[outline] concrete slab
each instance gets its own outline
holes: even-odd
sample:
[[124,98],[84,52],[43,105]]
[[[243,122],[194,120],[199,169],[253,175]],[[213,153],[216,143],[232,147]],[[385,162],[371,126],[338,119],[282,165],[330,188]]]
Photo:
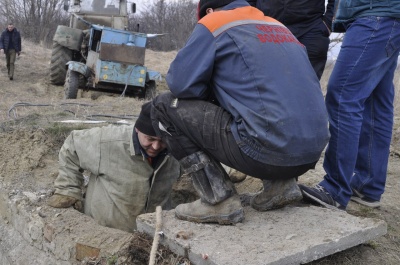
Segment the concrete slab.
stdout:
[[[387,233],[387,224],[382,220],[352,216],[343,211],[326,209],[314,206],[304,207],[298,207],[288,206],[283,209],[266,212],[258,212],[249,207],[245,208],[246,220],[234,226],[223,226],[215,224],[199,224],[176,219],[173,211],[163,211],[162,219],[164,238],[160,243],[167,246],[176,253],[190,259],[193,264],[222,265],[242,265],[303,264],[346,249],[368,241]],[[138,230],[154,237],[156,218],[155,213],[140,215],[137,219]]]

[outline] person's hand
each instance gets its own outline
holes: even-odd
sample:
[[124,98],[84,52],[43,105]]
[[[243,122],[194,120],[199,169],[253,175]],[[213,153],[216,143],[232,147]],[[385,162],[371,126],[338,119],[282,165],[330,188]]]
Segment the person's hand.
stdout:
[[55,195],[51,196],[47,202],[48,205],[52,207],[59,208],[67,208],[73,206],[76,210],[81,211],[82,211],[83,208],[82,203],[80,200],[70,196],[58,194],[53,194]]
[[233,183],[237,183],[242,181],[246,179],[247,175],[235,169],[229,167],[223,164],[221,164],[224,169],[227,173],[230,179]]
[[323,20],[322,20],[329,33],[329,36],[331,34],[331,30],[328,26],[327,23]]
[[234,183],[238,183],[245,180],[247,176],[247,175],[241,172],[234,169],[232,169],[228,172],[227,172],[231,181]]
[[4,52],[4,49],[0,49],[0,52]]

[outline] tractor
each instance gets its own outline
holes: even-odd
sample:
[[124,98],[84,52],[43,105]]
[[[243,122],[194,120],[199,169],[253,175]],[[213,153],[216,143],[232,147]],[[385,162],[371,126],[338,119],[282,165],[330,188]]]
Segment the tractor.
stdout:
[[[66,0],[63,8],[71,14],[69,26],[59,25],[54,36],[50,68],[50,80],[52,84],[59,85],[64,84],[65,99],[73,99],[77,97],[78,89],[91,90],[137,96],[152,99],[156,94],[156,81],[161,79],[161,73],[147,69],[144,65],[145,52],[147,39],[153,35],[136,32],[127,31],[128,17],[128,5],[127,0],[107,0],[108,4],[106,6],[106,0]],[[133,2],[129,7],[131,12],[135,12],[136,6]]]

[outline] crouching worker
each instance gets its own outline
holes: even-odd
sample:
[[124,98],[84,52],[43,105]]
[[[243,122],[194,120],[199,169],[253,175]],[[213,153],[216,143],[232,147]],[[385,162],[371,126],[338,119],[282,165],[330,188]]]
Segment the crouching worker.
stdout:
[[315,166],[329,138],[327,115],[319,81],[310,63],[305,49],[284,25],[252,7],[245,0],[201,0],[199,4],[199,21],[185,47],[180,50],[171,65],[166,78],[170,91],[160,95],[152,101],[151,117],[157,133],[167,145],[169,152],[178,160],[184,171],[192,178],[193,184],[201,199],[191,203],[178,205],[175,210],[176,216],[184,220],[199,222],[215,222],[221,224],[234,224],[245,219],[240,199],[232,182],[220,163],[238,170],[243,173],[263,180],[264,190],[251,198],[250,204],[255,210],[264,211],[281,207],[303,198],[295,179]]
[[[165,144],[157,137],[151,124],[150,115],[150,103],[142,105],[142,110],[134,126],[109,126],[84,130],[73,131],[66,140],[59,153],[59,174],[55,182],[55,194],[48,200],[48,205],[58,208],[64,208],[72,206],[79,208],[83,203],[83,212],[92,217],[101,225],[131,232],[136,228],[136,217],[141,214],[154,211],[157,204],[168,210],[172,185],[180,175],[180,167],[178,161],[169,156]],[[85,198],[82,197],[82,187],[84,183],[84,178],[82,172],[85,170],[90,171],[90,175]]]

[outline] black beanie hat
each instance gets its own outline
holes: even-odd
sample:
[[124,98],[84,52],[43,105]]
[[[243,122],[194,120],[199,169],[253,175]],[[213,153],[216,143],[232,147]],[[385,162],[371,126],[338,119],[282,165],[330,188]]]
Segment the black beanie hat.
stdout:
[[221,7],[226,5],[236,0],[201,0],[199,1],[198,10],[198,17],[199,19],[203,18],[206,14],[207,7],[208,8],[213,8],[213,9]]
[[151,114],[151,102],[148,102],[144,104],[143,103],[141,111],[137,120],[136,119],[135,127],[141,132],[147,135],[152,136],[156,136],[155,130],[154,129],[152,125]]

